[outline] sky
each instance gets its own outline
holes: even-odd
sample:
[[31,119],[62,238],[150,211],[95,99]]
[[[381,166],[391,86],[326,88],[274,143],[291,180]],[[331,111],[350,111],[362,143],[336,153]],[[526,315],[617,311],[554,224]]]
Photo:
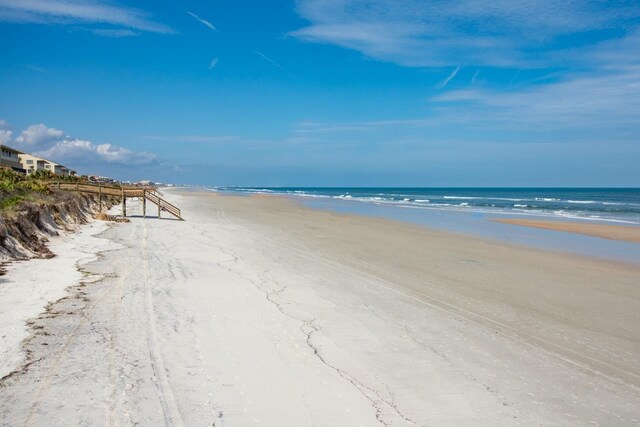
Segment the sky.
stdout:
[[0,143],[49,158],[85,174],[104,175],[123,180],[142,180],[215,186],[611,186],[640,187],[640,5],[639,1],[475,0],[210,0],[204,1],[0,0]]

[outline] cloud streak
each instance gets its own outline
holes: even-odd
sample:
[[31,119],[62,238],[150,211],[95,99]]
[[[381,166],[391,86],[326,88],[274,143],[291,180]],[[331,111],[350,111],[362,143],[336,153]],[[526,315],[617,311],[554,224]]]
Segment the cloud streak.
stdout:
[[97,35],[104,37],[117,38],[130,37],[134,37],[140,35],[140,34],[134,31],[127,29],[95,29],[91,31]]
[[450,75],[445,79],[437,85],[437,88],[441,89],[447,86],[448,83],[457,75],[460,70],[460,67],[456,67]]
[[218,32],[220,31],[213,25],[213,24],[206,20],[200,17],[194,13],[189,11],[186,12],[186,13],[205,26],[213,31]]
[[117,6],[103,0],[0,0],[0,22],[68,25],[69,24],[109,24],[117,27],[157,33],[174,33],[175,31],[170,27],[152,20],[148,17],[148,13],[134,8]]
[[284,71],[284,67],[282,66],[274,60],[270,58],[261,52],[256,50],[255,49],[254,53],[259,56],[264,60],[266,61],[275,67],[280,69]]

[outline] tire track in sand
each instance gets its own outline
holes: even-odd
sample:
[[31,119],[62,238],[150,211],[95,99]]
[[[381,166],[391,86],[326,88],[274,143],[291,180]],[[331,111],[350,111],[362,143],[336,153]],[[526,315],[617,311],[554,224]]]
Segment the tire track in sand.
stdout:
[[157,390],[166,426],[173,426],[180,427],[184,425],[171,387],[168,379],[161,354],[160,347],[157,336],[157,329],[153,301],[153,296],[151,288],[151,279],[148,244],[148,229],[146,221],[143,221],[142,254],[144,282],[145,302],[145,310],[147,318],[147,344],[151,366],[154,376],[154,380]]
[[[40,386],[37,390],[22,425],[31,426],[35,423],[33,419],[40,405],[45,399],[47,395],[55,377],[57,377],[62,364],[70,349],[77,339],[80,331],[84,327],[89,325],[95,311],[102,302],[113,290],[114,286],[109,286],[90,306],[83,308],[79,314],[80,318],[74,329],[68,335],[61,348],[55,356],[50,367],[43,373]],[[104,280],[107,276],[99,274],[92,274],[78,266],[77,268],[81,271],[88,277],[95,276],[96,280],[88,283],[93,284]],[[116,287],[132,272],[130,268],[126,272],[118,274],[119,280]],[[96,254],[100,260],[102,251]],[[84,279],[79,283],[87,283]]]

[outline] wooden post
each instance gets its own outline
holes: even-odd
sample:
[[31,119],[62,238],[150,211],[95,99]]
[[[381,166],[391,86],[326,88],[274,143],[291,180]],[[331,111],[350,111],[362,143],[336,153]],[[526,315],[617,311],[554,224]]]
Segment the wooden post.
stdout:
[[99,213],[102,213],[102,192],[101,185],[99,185]]
[[142,202],[143,206],[143,218],[146,218],[146,191],[147,190],[143,189],[143,198]]
[[126,209],[126,197],[124,189],[122,189],[122,208],[123,216],[125,217],[127,216]]
[[161,217],[161,213],[160,200],[158,200],[158,219],[162,218]]

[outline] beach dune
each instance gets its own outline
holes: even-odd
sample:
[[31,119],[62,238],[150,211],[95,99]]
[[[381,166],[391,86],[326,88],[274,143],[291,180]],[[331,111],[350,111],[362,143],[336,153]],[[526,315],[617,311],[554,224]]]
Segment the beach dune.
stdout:
[[229,195],[176,189],[165,192],[168,199],[181,207],[186,222],[135,218],[102,234],[123,247],[84,268],[106,277],[51,306],[50,314],[33,322],[40,332],[24,344],[34,361],[24,372],[5,380],[0,388],[1,424],[64,425],[76,424],[345,426],[414,425],[637,425],[640,419],[640,287],[640,266],[543,251],[429,229],[393,221],[314,210],[282,197]]

